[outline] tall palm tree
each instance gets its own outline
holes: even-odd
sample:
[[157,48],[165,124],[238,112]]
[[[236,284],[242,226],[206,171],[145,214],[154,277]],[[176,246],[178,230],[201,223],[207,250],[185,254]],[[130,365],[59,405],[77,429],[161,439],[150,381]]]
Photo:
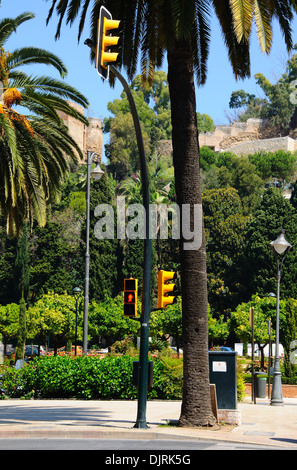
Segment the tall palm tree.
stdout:
[[[8,235],[19,234],[26,220],[31,226],[35,218],[41,226],[46,223],[46,205],[58,197],[61,183],[68,171],[70,161],[77,162],[79,155],[82,159],[82,151],[71,137],[58,112],[62,111],[87,125],[87,120],[65,100],[75,101],[84,107],[88,106],[87,99],[75,89],[62,81],[45,76],[30,76],[18,68],[27,64],[44,64],[53,66],[63,79],[68,72],[62,61],[55,55],[45,50],[34,47],[24,47],[9,53],[5,51],[4,46],[12,33],[24,22],[34,18],[33,13],[25,13],[14,19],[8,18],[0,20],[0,79],[1,83],[0,124],[0,212],[6,218]],[[25,110],[23,115],[14,108],[20,104]]]
[[[91,14],[92,40],[96,43],[97,23],[100,8],[102,4],[111,12],[114,18],[121,20],[122,38],[122,46],[120,54],[120,64],[124,66],[130,79],[134,76],[140,59],[144,77],[151,82],[155,68],[160,67],[166,53],[168,65],[168,78],[171,106],[173,156],[177,201],[181,208],[183,204],[201,204],[201,196],[199,166],[199,151],[194,80],[195,75],[199,85],[206,80],[208,51],[211,36],[210,21],[211,7],[215,11],[221,26],[223,36],[235,75],[242,78],[250,75],[249,41],[252,23],[256,23],[261,48],[269,53],[272,38],[271,27],[272,19],[277,19],[283,32],[288,49],[292,46],[290,25],[297,2],[282,0],[107,0],[52,0],[49,18],[55,9],[59,17],[56,37],[59,37],[63,18],[71,24],[80,13],[79,36],[81,36],[89,6],[93,7]],[[179,424],[186,426],[196,426],[214,423],[209,390],[207,302],[206,255],[205,241],[199,250],[185,250],[182,238],[180,242],[183,317],[184,383],[182,409]]]

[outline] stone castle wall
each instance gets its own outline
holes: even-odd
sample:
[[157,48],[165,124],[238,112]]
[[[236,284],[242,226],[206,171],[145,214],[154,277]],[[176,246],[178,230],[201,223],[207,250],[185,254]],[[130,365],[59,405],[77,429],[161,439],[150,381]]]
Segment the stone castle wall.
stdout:
[[[76,142],[81,149],[84,155],[84,159],[79,163],[85,163],[87,156],[87,150],[98,153],[100,157],[100,161],[102,161],[103,144],[103,140],[102,123],[100,119],[96,118],[89,118],[89,126],[84,125],[83,123],[77,120],[72,117],[65,114],[64,112],[58,111],[58,113],[69,130],[70,135]],[[84,115],[84,108],[78,104],[68,101],[71,106]]]
[[[246,123],[237,122],[229,126],[225,125],[221,125],[217,126],[214,132],[203,132],[199,133],[199,143],[200,147],[205,146],[209,147],[217,152],[222,151],[229,151],[239,156],[244,155],[252,154],[259,151],[270,152],[274,152],[278,150],[293,151],[297,150],[297,140],[290,137],[273,137],[268,124],[264,120],[258,119],[248,119]],[[172,155],[172,144],[171,140],[162,140],[158,142],[157,151],[162,155]]]
[[251,141],[243,142],[231,147],[223,149],[225,151],[229,151],[239,156],[246,156],[250,154],[261,151],[266,152],[274,152],[278,150],[281,150],[294,152],[297,148],[297,142],[293,139],[287,136],[288,137],[283,137],[267,139]]

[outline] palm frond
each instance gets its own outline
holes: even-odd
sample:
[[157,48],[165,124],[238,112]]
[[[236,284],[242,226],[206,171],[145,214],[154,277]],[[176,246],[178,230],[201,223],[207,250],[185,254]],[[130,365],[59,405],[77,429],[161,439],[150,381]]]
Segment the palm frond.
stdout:
[[70,85],[62,81],[44,75],[40,76],[30,76],[20,71],[15,71],[10,73],[10,78],[12,78],[10,85],[19,88],[31,89],[43,91],[52,93],[57,96],[76,102],[84,107],[88,107],[88,101],[85,96],[76,89]]
[[233,69],[236,78],[240,77],[241,78],[250,77],[250,59],[249,44],[242,41],[239,43],[233,27],[230,27],[230,18],[232,18],[232,13],[229,2],[223,2],[220,0],[212,0],[213,5],[217,16],[219,20],[225,44],[227,48],[229,59]]
[[230,0],[230,4],[232,13],[234,29],[238,43],[242,42],[248,44],[251,32],[252,23],[253,19],[253,0]]
[[172,20],[174,27],[175,32],[175,36],[177,40],[185,40],[189,41],[191,37],[196,10],[195,1],[189,0],[172,0],[171,3],[172,16]]
[[55,39],[58,39],[60,36],[61,28],[64,16],[66,12],[68,4],[68,0],[59,0],[59,1],[56,7],[58,16],[60,17],[58,24],[57,29],[55,36]]
[[[56,200],[60,193],[61,184],[69,171],[69,162],[78,162],[78,158],[83,159],[82,151],[71,136],[58,113],[59,110],[87,125],[88,121],[82,114],[71,106],[66,100],[70,100],[84,107],[88,107],[88,102],[84,95],[63,81],[44,76],[31,76],[18,69],[19,66],[34,63],[41,63],[54,66],[63,78],[67,71],[62,61],[55,55],[43,49],[29,47],[15,50],[12,54],[7,54],[1,47],[2,67],[1,71],[5,81],[4,104],[0,106],[0,212],[6,218],[8,235],[19,235],[25,219],[32,225],[35,219],[41,225],[46,224],[46,210],[48,202]],[[32,16],[26,14],[18,16],[14,25],[7,20],[0,22],[0,41],[2,25],[2,36],[3,42],[15,26]],[[18,103],[27,108],[29,114],[25,116],[12,109],[12,105]],[[62,15],[65,2],[60,1],[58,6]],[[72,1],[72,6],[76,3]]]
[[257,30],[258,39],[259,41],[260,47],[263,52],[269,53],[271,49],[272,43],[272,24],[271,26],[272,15],[268,5],[266,4],[269,2],[254,0],[254,13]]
[[199,0],[196,3],[196,19],[194,24],[192,36],[193,38],[192,44],[193,54],[193,60],[194,68],[198,83],[199,86],[205,83],[207,74],[207,65],[209,49],[210,39],[211,41],[210,22],[210,12],[208,7],[203,1]]
[[14,126],[12,122],[7,114],[0,114],[0,129],[2,130],[2,134],[4,134],[10,153],[11,157],[12,167],[15,168],[19,165],[20,165],[20,157],[18,153],[17,144],[17,139]]
[[81,35],[83,31],[86,17],[87,11],[89,7],[90,1],[92,0],[85,0],[85,2],[83,6],[80,18],[78,34],[78,41],[80,41]]
[[52,53],[43,49],[38,48],[34,47],[26,47],[14,50],[7,58],[7,65],[9,69],[14,69],[17,67],[27,64],[35,63],[49,65],[53,66],[59,72],[61,77],[64,78],[67,74],[67,69],[62,61],[59,57]]
[[286,46],[289,52],[293,46],[292,33],[291,21],[292,23],[293,16],[292,7],[297,11],[296,1],[284,0],[272,0],[272,16],[278,20],[281,30],[283,34]]
[[2,47],[13,32],[16,32],[17,27],[22,24],[22,23],[31,19],[35,17],[34,13],[28,12],[26,12],[22,14],[15,18],[4,18],[0,20],[0,47]]

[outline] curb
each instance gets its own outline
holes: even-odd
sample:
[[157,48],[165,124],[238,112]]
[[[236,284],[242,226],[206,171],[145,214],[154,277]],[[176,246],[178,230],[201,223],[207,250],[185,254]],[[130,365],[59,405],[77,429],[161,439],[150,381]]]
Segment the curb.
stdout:
[[54,427],[50,429],[45,426],[34,426],[34,429],[18,429],[4,429],[0,430],[0,439],[106,439],[110,440],[115,439],[128,440],[142,440],[146,441],[150,440],[199,441],[206,441],[223,442],[227,444],[242,444],[247,445],[279,447],[285,449],[297,449],[296,445],[290,445],[279,442],[280,443],[272,442],[266,438],[257,440],[240,436],[236,439],[233,435],[224,433],[220,435],[214,433],[214,431],[204,431],[204,435],[193,435],[191,431],[181,434],[150,430],[128,429],[115,430],[103,429],[73,429],[71,430],[63,428],[58,429]]

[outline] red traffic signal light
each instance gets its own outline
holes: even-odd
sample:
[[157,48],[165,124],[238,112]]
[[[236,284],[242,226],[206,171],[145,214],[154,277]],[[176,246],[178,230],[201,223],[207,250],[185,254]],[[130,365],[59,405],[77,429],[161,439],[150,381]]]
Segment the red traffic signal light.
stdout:
[[134,317],[137,315],[137,298],[138,280],[133,278],[129,278],[124,280],[124,314],[125,316]]

